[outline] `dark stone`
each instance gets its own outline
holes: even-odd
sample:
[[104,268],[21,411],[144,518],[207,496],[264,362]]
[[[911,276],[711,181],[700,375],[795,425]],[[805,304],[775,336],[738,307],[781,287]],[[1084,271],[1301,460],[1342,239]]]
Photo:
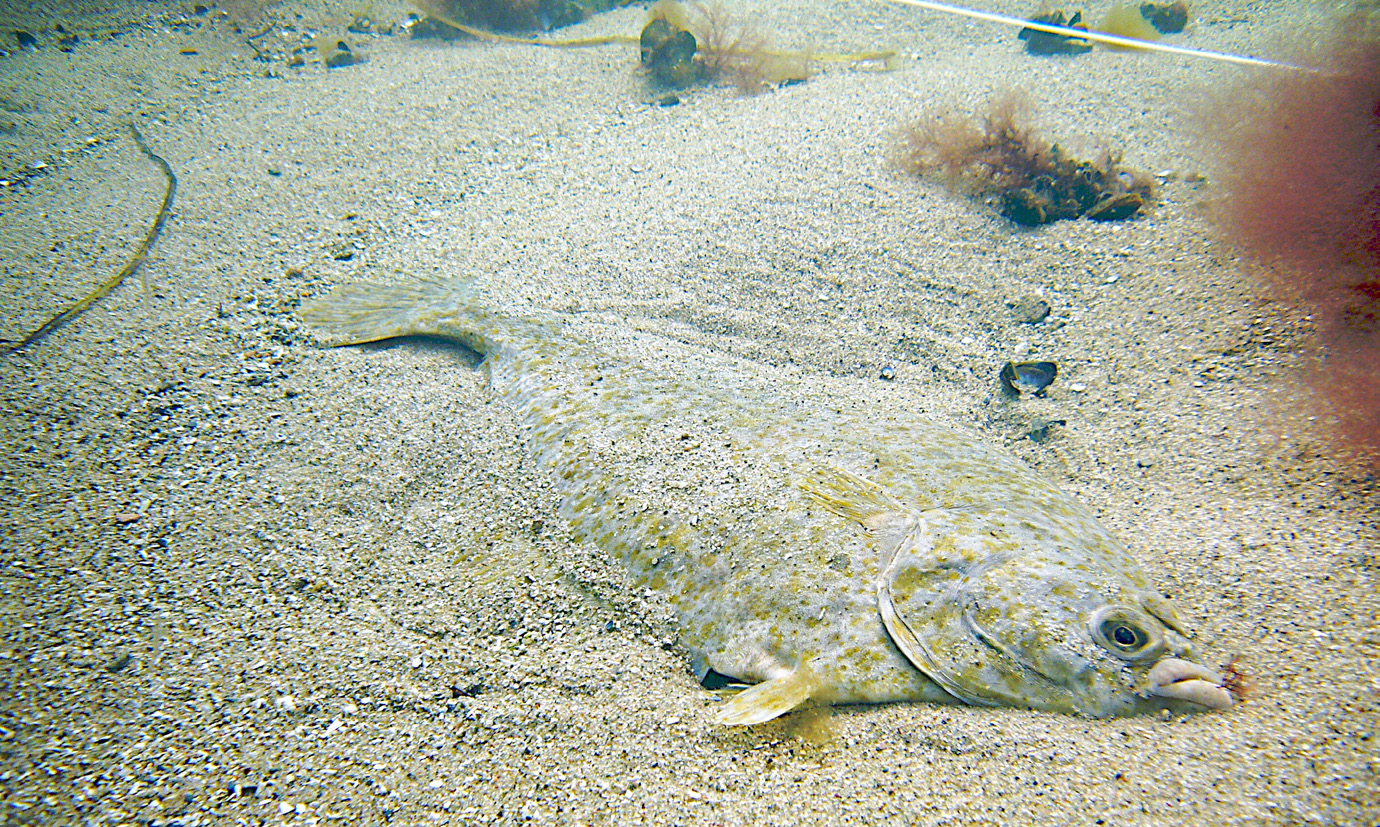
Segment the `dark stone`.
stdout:
[[[1087,40],[1068,35],[1050,33],[1026,27],[1020,30],[1018,38],[1024,41],[1027,52],[1038,55],[1055,55],[1082,54],[1092,50],[1092,43]],[[1076,12],[1070,17],[1066,17],[1063,12],[1057,10],[1032,17],[1031,22],[1048,24],[1063,27],[1087,30],[1081,20],[1081,12]]]
[[1090,219],[1100,221],[1115,221],[1128,219],[1137,213],[1143,205],[1144,201],[1140,194],[1135,192],[1124,192],[1120,193],[1108,193],[1084,214]]
[[1156,30],[1162,33],[1177,33],[1183,31],[1187,24],[1190,15],[1188,4],[1182,0],[1175,2],[1146,2],[1141,4],[1140,9],[1141,14]]
[[698,43],[690,32],[677,29],[663,18],[655,18],[644,27],[639,39],[642,65],[648,69],[655,80],[663,85],[678,88],[684,87],[698,79],[699,72],[694,60]]

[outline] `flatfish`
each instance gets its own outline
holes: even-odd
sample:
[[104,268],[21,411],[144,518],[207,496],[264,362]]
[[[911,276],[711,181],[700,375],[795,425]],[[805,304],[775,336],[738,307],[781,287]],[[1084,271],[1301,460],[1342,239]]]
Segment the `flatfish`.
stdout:
[[806,704],[852,704],[912,701],[1015,707],[1096,716],[1228,708],[1235,700],[1219,675],[1195,661],[1185,628],[1168,599],[1155,589],[1135,559],[1080,503],[972,434],[870,399],[867,390],[825,378],[789,375],[592,316],[487,306],[466,280],[344,286],[304,309],[304,318],[339,346],[421,334],[457,341],[485,356],[495,392],[520,410],[532,450],[563,495],[561,510],[579,537],[618,557],[641,586],[666,594],[697,677],[706,685],[749,685],[716,709],[723,724],[757,724]]

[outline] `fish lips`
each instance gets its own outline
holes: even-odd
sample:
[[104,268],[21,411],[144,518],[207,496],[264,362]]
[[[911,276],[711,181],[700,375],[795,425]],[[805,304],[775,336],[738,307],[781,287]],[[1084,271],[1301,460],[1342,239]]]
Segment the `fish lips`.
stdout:
[[1150,696],[1187,702],[1207,709],[1222,710],[1234,706],[1235,700],[1230,691],[1224,687],[1222,677],[1208,668],[1194,662],[1178,658],[1164,658],[1156,663],[1150,670],[1147,676],[1148,685],[1147,692]]

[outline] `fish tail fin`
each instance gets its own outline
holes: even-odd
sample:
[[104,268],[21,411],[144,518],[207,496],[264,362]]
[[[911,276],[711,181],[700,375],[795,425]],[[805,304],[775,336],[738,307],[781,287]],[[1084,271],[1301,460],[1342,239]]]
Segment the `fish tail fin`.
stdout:
[[449,304],[451,310],[457,301],[469,297],[469,280],[437,280],[412,281],[391,285],[364,283],[349,284],[337,287],[328,294],[305,305],[301,312],[302,319],[323,334],[333,346],[360,344],[404,336],[435,334],[437,321]]
[[716,712],[715,719],[718,724],[738,726],[759,724],[781,716],[805,703],[820,687],[819,679],[807,665],[803,663],[793,669],[743,690],[728,701]]
[[331,293],[304,306],[300,314],[306,323],[319,331],[331,346],[354,345],[413,335],[432,335],[456,340],[479,353],[487,355],[502,344],[514,344],[552,335],[558,324],[549,316],[534,312],[507,315],[484,306],[476,300],[471,278],[424,279],[389,285],[366,283],[349,284],[335,288]]

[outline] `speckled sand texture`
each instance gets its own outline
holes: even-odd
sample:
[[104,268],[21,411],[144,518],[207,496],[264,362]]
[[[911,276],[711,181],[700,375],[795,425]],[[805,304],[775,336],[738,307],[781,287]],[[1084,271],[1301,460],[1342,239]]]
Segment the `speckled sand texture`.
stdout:
[[[1012,31],[867,0],[739,2],[784,44],[836,52],[891,47],[903,55],[891,73],[832,68],[804,84],[756,97],[703,87],[659,108],[628,46],[569,51],[344,33],[353,6],[310,2],[274,7],[236,33],[218,10],[195,16],[191,4],[141,3],[97,13],[0,11],[0,39],[17,27],[40,33],[40,48],[0,56],[2,338],[17,338],[120,268],[154,216],[163,182],[121,125],[132,118],[181,178],[175,211],[142,274],[32,348],[1,358],[0,825],[830,824],[1374,824],[1380,818],[1377,554],[1380,502],[1375,477],[1337,453],[1297,401],[1311,342],[1308,310],[1254,287],[1262,265],[1216,238],[1206,218],[1216,193],[1190,110],[1210,86],[1240,81],[1248,69],[1106,50],[1063,60],[1023,55]],[[592,311],[789,376],[831,374],[875,394],[888,365],[897,402],[972,427],[1090,505],[1177,602],[1214,666],[1237,656],[1255,691],[1237,710],[1188,718],[1097,721],[1047,714],[914,704],[797,715],[749,730],[713,726],[717,697],[695,684],[662,598],[633,590],[615,563],[571,538],[510,406],[492,399],[475,355],[426,340],[326,351],[299,324],[297,305],[345,281],[473,273],[502,301]],[[1017,229],[984,204],[897,172],[885,157],[902,118],[937,103],[973,107],[1013,85],[1030,92],[1049,136],[1090,153],[1102,142],[1163,181],[1160,201],[1135,222]],[[1175,43],[1278,54],[1324,3],[1196,2],[1197,21]],[[346,38],[367,62],[340,69],[286,66],[283,28]],[[1004,399],[995,374],[1016,356],[1057,360],[1061,372],[1047,399]],[[637,32],[645,12],[631,7],[566,31],[571,36]],[[1023,324],[1008,305],[1039,295],[1054,309],[1043,324]],[[55,22],[82,36],[70,53],[58,50]],[[375,20],[402,21],[406,7],[374,3]],[[1043,444],[1025,436],[1046,420],[1065,420]],[[1021,15],[1027,3],[986,0],[986,8]]]

